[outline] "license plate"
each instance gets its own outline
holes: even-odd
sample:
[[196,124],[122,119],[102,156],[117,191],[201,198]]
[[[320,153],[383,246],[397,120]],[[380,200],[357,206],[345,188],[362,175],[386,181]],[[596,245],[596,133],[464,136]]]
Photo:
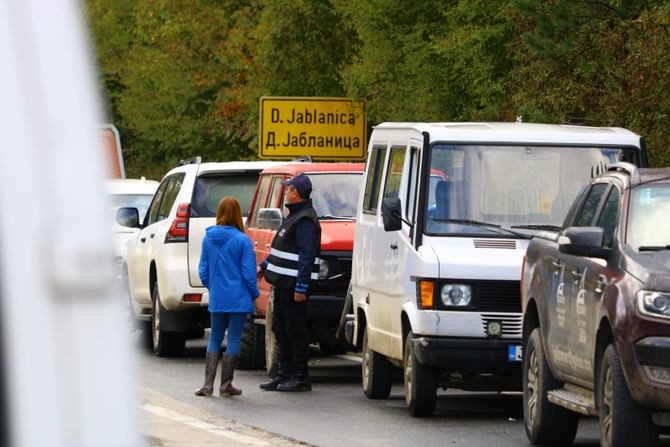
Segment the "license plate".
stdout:
[[518,345],[509,345],[508,348],[508,361],[511,362],[517,362],[522,360],[522,346]]

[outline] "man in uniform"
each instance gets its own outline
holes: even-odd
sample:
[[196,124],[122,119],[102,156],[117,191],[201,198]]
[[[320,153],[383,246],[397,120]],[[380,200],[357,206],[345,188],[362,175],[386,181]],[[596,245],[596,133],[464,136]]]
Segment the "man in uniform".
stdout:
[[313,187],[308,175],[300,174],[281,182],[285,187],[285,202],[289,212],[273,239],[270,255],[259,267],[259,274],[264,273],[266,280],[274,286],[274,310],[272,324],[272,330],[276,339],[278,354],[278,371],[271,381],[260,385],[261,389],[269,391],[311,391],[311,384],[308,372],[309,346],[306,321],[308,292],[310,280],[318,279],[321,230],[318,217],[312,206],[310,195]]

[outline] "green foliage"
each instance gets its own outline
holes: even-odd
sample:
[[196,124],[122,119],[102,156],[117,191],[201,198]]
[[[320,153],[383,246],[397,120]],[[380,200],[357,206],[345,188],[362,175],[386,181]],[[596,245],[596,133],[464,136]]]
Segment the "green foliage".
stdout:
[[670,123],[670,0],[421,0],[410,2],[395,0],[193,0],[185,3],[166,0],[84,0],[98,57],[101,88],[106,92],[109,119],[120,129],[129,176],[160,177],[180,159],[201,154],[205,160],[253,159],[256,155],[259,98],[264,95],[293,96],[352,97],[365,100],[370,125],[385,121],[513,120],[520,114],[527,121],[622,126],[646,136],[652,165],[669,165]]

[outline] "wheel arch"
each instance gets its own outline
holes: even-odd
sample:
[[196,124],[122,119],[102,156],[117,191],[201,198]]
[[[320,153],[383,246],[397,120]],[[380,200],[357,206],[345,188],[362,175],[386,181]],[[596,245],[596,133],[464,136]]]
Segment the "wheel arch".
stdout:
[[609,344],[615,341],[614,334],[609,319],[605,316],[603,316],[600,322],[596,335],[596,339],[593,362],[594,367],[593,370],[593,378],[594,388],[598,394],[599,393],[598,386],[598,379],[600,372],[603,356]]
[[362,349],[363,345],[363,341],[364,333],[367,325],[366,312],[360,307],[356,307],[356,331],[355,335],[354,344],[357,348]]
[[155,260],[152,260],[150,264],[149,271],[149,281],[150,299],[153,300],[154,293],[154,289],[157,281],[157,269],[156,265]]
[[404,353],[407,336],[412,329],[412,326],[409,317],[404,310],[401,313],[401,323],[402,345],[402,352]]
[[530,335],[534,329],[540,327],[540,323],[539,312],[536,301],[535,299],[531,297],[526,305],[526,309],[523,316],[523,325],[522,329],[523,345],[525,346]]

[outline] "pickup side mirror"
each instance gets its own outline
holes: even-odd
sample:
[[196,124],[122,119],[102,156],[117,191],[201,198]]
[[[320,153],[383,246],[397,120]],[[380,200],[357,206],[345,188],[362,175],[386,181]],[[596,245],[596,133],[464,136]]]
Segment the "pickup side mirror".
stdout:
[[126,227],[135,228],[140,228],[139,215],[138,209],[133,207],[122,207],[117,210],[116,219],[117,223],[122,226]]
[[260,208],[258,216],[258,228],[263,229],[277,230],[281,225],[283,220],[282,211],[278,208]]
[[382,202],[382,218],[385,231],[397,231],[402,228],[401,207],[401,202],[399,198],[393,197],[388,198],[384,198]]
[[569,227],[564,230],[559,237],[558,241],[559,247],[559,252],[575,256],[590,257],[605,259],[609,257],[611,250],[603,247],[604,231],[601,227]]

